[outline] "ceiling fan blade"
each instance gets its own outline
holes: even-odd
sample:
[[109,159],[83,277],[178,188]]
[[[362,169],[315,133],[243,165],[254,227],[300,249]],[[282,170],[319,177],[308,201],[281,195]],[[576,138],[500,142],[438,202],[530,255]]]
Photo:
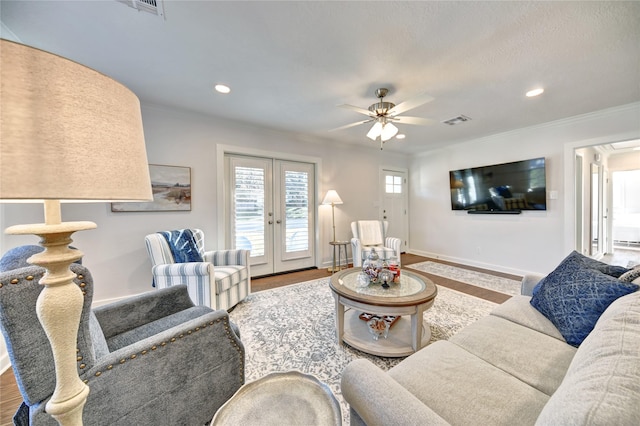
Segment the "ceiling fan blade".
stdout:
[[390,119],[397,123],[405,124],[420,125],[431,125],[437,122],[435,120],[418,117],[403,116],[401,117],[394,117]]
[[433,101],[435,98],[425,93],[420,95],[401,103],[397,105],[388,112],[388,115],[394,116],[429,102]]
[[339,105],[339,107],[349,109],[362,114],[367,115],[371,117],[375,117],[375,114],[368,110],[356,106],[345,104],[341,105]]
[[343,130],[348,128],[367,123],[373,121],[373,119],[368,119],[370,120],[365,120],[353,123],[348,124],[340,127],[329,130],[331,132],[339,130]]

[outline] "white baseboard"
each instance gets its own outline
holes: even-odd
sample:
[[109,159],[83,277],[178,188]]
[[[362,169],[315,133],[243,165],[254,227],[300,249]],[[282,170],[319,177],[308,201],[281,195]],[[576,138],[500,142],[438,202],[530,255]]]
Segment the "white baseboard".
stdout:
[[468,259],[442,255],[437,253],[427,252],[416,250],[409,250],[408,253],[431,258],[460,264],[504,273],[520,276],[536,273],[532,271],[528,271],[491,264],[480,262]]
[[0,352],[0,375],[7,371],[11,366],[8,354],[9,353],[4,350]]
[[116,302],[134,297],[144,293],[145,293],[149,292],[147,291],[141,293],[128,295],[119,297],[106,299],[98,300],[94,300],[92,303],[92,308],[94,308],[108,304]]

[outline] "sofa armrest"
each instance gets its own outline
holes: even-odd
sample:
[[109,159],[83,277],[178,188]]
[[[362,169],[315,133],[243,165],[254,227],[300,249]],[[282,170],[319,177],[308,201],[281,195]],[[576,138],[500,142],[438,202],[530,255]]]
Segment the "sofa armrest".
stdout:
[[362,248],[360,240],[357,238],[353,237],[350,241],[351,241],[352,251],[352,257],[353,267],[358,267],[362,266]]
[[358,359],[350,363],[343,372],[341,383],[341,391],[345,399],[368,426],[397,424],[410,425],[449,425],[446,421],[388,375],[369,361],[364,359]]
[[238,265],[242,265],[246,266],[250,265],[250,250],[240,249],[235,250],[220,250],[208,251],[204,253],[203,258],[206,262],[211,262],[215,266]]
[[145,293],[93,309],[95,315],[105,336],[110,337],[141,326],[195,306],[189,296],[186,285],[178,285]]
[[154,277],[159,276],[179,277],[187,275],[200,276],[210,276],[210,269],[213,265],[208,262],[189,262],[187,263],[163,264],[152,267],[152,273]]
[[397,258],[398,264],[400,266],[401,259],[401,255],[402,241],[400,238],[392,237],[386,237],[385,240],[385,246],[394,250],[395,254]]
[[530,273],[523,276],[521,283],[521,295],[532,296],[533,288],[546,276],[541,274]]

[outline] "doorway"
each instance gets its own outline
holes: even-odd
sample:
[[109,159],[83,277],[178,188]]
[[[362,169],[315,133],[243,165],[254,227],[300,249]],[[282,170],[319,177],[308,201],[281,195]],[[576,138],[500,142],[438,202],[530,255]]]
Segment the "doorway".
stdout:
[[640,264],[640,180],[639,157],[633,148],[640,148],[640,139],[578,148],[574,148],[575,210],[576,239],[574,248],[582,253],[609,263],[627,267]]
[[401,248],[401,252],[406,252],[408,245],[408,219],[407,172],[404,170],[392,170],[382,168],[380,174],[380,182],[382,205],[382,220],[389,221],[389,227],[387,233],[388,236],[400,238],[402,242]]
[[251,250],[251,274],[255,277],[311,267],[315,265],[314,249],[315,245],[315,165],[310,163],[283,160],[279,159],[227,154],[225,158],[226,191],[225,208],[228,225],[226,231],[226,246],[234,248]]

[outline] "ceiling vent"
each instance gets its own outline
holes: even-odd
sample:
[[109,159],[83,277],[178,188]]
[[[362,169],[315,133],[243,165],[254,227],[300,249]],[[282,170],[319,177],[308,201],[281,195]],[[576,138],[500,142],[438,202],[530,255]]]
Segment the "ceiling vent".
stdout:
[[160,17],[164,18],[164,7],[163,0],[116,0],[127,5],[139,11],[147,12]]
[[451,126],[465,122],[471,120],[471,118],[463,115],[459,115],[461,116],[458,116],[442,122],[444,124],[451,125]]

